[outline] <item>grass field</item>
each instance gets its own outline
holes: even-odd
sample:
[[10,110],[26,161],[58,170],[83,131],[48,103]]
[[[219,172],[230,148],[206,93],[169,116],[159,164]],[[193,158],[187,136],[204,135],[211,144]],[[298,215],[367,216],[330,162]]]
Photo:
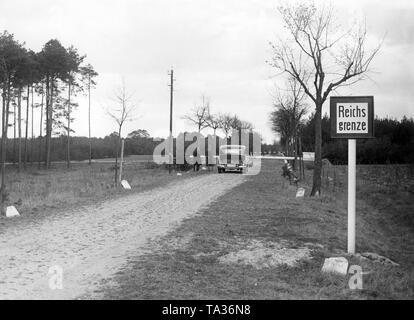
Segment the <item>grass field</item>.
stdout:
[[[351,290],[348,285],[349,276],[344,277],[322,274],[321,269],[325,257],[346,256],[346,166],[328,167],[324,169],[324,191],[320,198],[295,198],[296,187],[281,178],[281,162],[264,160],[260,175],[248,177],[247,181],[220,198],[197,216],[187,220],[177,229],[164,238],[150,244],[148,253],[131,258],[127,266],[108,282],[104,282],[102,292],[105,298],[114,299],[414,299],[414,199],[413,194],[414,170],[413,166],[358,166],[357,201],[357,252],[369,251],[383,255],[400,264],[397,268],[354,257],[348,257],[350,264],[361,265],[363,272],[363,290]],[[308,195],[310,190],[311,172],[306,172],[308,182],[302,182]],[[286,263],[272,264],[277,252]],[[306,257],[293,264],[288,263],[297,256]]]
[[[53,163],[51,170],[38,169],[37,164],[30,165],[19,173],[15,167],[8,166],[6,178],[8,197],[8,205],[14,205],[22,215],[21,219],[28,217],[38,217],[68,209],[73,208],[133,192],[138,192],[161,186],[173,181],[180,180],[192,175],[192,170],[179,176],[173,171],[170,175],[166,168],[155,164],[145,157],[129,157],[124,160],[123,179],[127,179],[133,190],[125,190],[120,186],[114,187],[114,162],[99,162],[89,165],[85,162],[74,162],[68,170],[65,163]],[[14,221],[1,217],[2,223],[14,223]],[[199,171],[204,174],[207,171]]]

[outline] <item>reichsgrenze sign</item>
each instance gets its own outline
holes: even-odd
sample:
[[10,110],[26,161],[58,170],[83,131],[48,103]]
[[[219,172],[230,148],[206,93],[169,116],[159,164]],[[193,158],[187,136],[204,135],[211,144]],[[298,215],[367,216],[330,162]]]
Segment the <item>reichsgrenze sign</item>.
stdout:
[[330,97],[331,136],[333,138],[346,138],[350,139],[361,138],[370,138],[374,137],[373,126],[374,117],[373,104],[373,96],[367,96],[361,97],[353,96],[348,97]]

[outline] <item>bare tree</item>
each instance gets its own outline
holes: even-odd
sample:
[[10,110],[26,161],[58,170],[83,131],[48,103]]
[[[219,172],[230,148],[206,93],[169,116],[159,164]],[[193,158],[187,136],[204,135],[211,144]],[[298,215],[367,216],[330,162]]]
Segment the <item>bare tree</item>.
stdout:
[[216,131],[221,125],[220,118],[218,115],[212,114],[210,109],[206,119],[207,126],[212,129],[213,129],[214,135],[214,136],[216,135]]
[[241,121],[237,115],[233,115],[231,120],[231,124],[230,122],[232,129],[238,130],[241,126]]
[[366,47],[366,41],[367,35],[365,25],[361,27],[356,24],[351,28],[341,33],[342,27],[334,25],[332,8],[321,7],[317,8],[314,4],[307,5],[303,4],[295,4],[278,7],[290,37],[287,41],[280,40],[272,45],[273,51],[273,58],[271,64],[278,69],[288,74],[299,82],[305,92],[315,104],[315,163],[311,196],[319,195],[321,190],[321,171],[322,167],[321,150],[321,122],[322,106],[332,91],[339,87],[352,84],[365,78],[372,60],[380,49],[380,44],[369,52]]
[[251,122],[241,120],[237,115],[233,115],[231,118],[230,123],[231,128],[237,130],[252,130],[253,128],[253,126]]
[[252,131],[254,128],[253,124],[247,121],[242,121],[244,120],[240,121],[240,126],[238,127],[242,130],[245,130]]
[[220,114],[219,117],[220,127],[223,131],[225,135],[226,138],[228,138],[229,134],[233,127],[233,117],[229,114]]
[[280,143],[285,145],[285,150],[287,155],[289,155],[289,143],[292,131],[292,114],[290,109],[286,109],[278,105],[274,105],[275,109],[270,113],[270,119],[272,130],[280,135]]
[[210,103],[208,98],[206,98],[203,94],[202,99],[202,104],[192,109],[190,113],[182,117],[182,118],[188,122],[197,126],[199,133],[203,129],[207,127],[208,127],[208,117],[210,113],[209,108]]
[[233,115],[233,116],[227,113],[225,114],[220,114],[218,117],[220,126],[218,127],[222,129],[225,134],[226,138],[228,138],[232,130],[249,130],[249,131],[253,130],[253,124],[247,121],[242,121],[237,115]]
[[115,175],[114,179],[116,187],[118,184],[118,155],[120,144],[122,137],[122,128],[125,122],[134,120],[133,113],[137,109],[137,105],[133,104],[132,101],[133,95],[128,92],[125,85],[125,81],[122,79],[122,86],[115,91],[113,99],[114,101],[114,105],[111,109],[107,110],[107,114],[115,121],[118,127],[118,137],[116,145],[115,160]]

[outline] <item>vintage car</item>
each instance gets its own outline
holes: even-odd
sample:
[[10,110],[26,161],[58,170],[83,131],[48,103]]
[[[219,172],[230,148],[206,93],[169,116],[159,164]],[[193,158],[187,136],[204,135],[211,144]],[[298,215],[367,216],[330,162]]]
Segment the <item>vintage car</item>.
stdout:
[[217,162],[218,173],[228,172],[229,171],[238,172],[242,173],[247,172],[249,165],[249,158],[246,154],[246,147],[243,145],[222,145],[219,149],[219,154]]

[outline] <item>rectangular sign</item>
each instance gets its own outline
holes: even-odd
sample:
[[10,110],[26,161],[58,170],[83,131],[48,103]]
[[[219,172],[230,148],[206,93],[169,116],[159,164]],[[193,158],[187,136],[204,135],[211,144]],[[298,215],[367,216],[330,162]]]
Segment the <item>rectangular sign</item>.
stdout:
[[304,152],[302,153],[303,157],[303,160],[306,161],[314,161],[315,159],[315,153],[313,152]]
[[362,97],[352,96],[349,97],[330,97],[330,104],[331,134],[331,138],[346,138],[350,139],[361,138],[374,138],[374,119],[373,96],[367,96]]

